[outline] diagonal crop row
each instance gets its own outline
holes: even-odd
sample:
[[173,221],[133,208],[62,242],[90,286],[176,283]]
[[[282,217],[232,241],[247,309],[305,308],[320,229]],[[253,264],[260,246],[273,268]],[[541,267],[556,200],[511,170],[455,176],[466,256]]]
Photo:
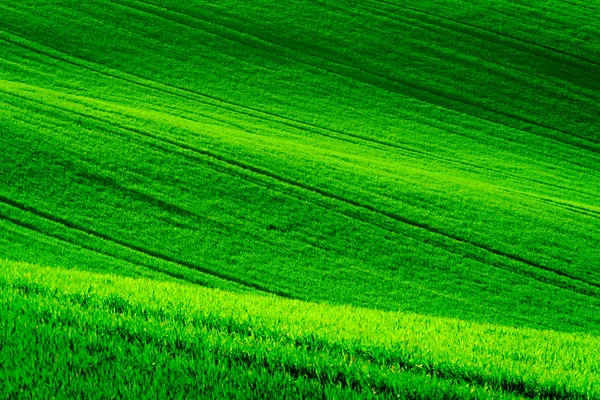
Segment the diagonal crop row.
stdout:
[[[278,290],[274,290],[253,282],[247,282],[239,278],[216,271],[162,254],[158,252],[143,248],[130,243],[114,238],[92,229],[77,225],[71,221],[58,217],[36,209],[32,207],[15,201],[0,195],[0,202],[47,220],[66,227],[120,246],[129,250],[163,261],[187,267],[215,277],[257,290],[265,293],[274,294],[281,297],[291,298],[291,295]],[[7,217],[3,217],[10,222],[40,233],[50,235],[48,233],[39,231],[33,226]],[[62,238],[53,236],[54,237],[63,240]],[[147,265],[143,266],[153,269]]]
[[[524,116],[492,108],[483,104],[477,103],[455,94],[456,98],[438,90],[410,81],[385,75],[347,64],[339,60],[334,60],[322,54],[318,56],[310,55],[308,57],[317,57],[322,63],[307,63],[309,66],[325,70],[327,72],[377,87],[388,92],[408,95],[422,101],[434,104],[491,123],[502,123],[485,115],[490,114],[500,116],[504,122],[517,120],[530,126],[534,126],[543,130],[528,132],[553,140],[598,154],[600,150],[590,139],[562,129],[545,124]],[[545,131],[562,133],[566,138],[549,133]],[[483,114],[471,112],[473,108],[482,110]],[[569,140],[570,136],[579,140]],[[294,61],[306,63],[295,58]],[[516,127],[512,123],[507,126]],[[129,5],[127,7],[136,8]],[[145,10],[143,12],[150,12]]]
[[[572,275],[516,256],[512,258],[510,254],[490,248],[482,247],[454,235],[443,232],[423,224],[418,223],[388,212],[378,210],[371,206],[347,199],[320,189],[314,188],[306,185],[272,173],[263,169],[225,158],[217,154],[190,146],[176,140],[169,139],[161,135],[154,134],[134,128],[126,127],[86,114],[79,115],[112,125],[119,129],[125,129],[136,134],[188,151],[208,157],[242,169],[261,176],[266,177],[302,190],[307,190],[320,196],[358,208],[369,213],[374,213],[405,224],[467,245],[474,246],[493,254],[526,264],[532,267],[548,271],[566,278],[584,283],[594,287],[600,287],[596,283]],[[487,263],[492,266],[497,267],[496,263],[490,263],[484,258],[469,254],[476,261]],[[590,292],[578,287],[576,291],[595,296],[595,291]],[[394,229],[390,230],[376,223],[375,226],[388,230],[393,234],[402,234]],[[371,224],[370,219],[359,218],[363,222]],[[535,275],[526,274],[527,276],[541,279]],[[354,213],[341,213],[351,217]],[[77,112],[73,110],[62,109],[66,112]],[[258,185],[264,185],[259,178]],[[517,272],[509,268],[510,272]],[[247,179],[247,173],[243,176]],[[524,273],[520,269],[518,273]]]

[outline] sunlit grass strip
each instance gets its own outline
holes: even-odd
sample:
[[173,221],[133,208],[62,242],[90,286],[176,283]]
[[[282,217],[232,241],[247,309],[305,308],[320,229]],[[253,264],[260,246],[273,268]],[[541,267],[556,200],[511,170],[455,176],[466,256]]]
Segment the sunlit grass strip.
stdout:
[[[38,333],[15,327],[24,319],[31,318],[31,324],[55,324],[58,332],[92,332],[131,349],[155,346],[163,340],[166,347],[151,350],[160,355],[169,348],[183,358],[192,357],[198,346],[220,359],[223,351],[237,361],[242,353],[251,366],[266,365],[289,374],[317,380],[332,387],[367,388],[392,393],[406,390],[413,385],[440,389],[451,397],[464,396],[469,392],[460,392],[469,384],[524,396],[591,398],[599,395],[600,338],[587,335],[510,328],[400,313],[382,312],[356,308],[322,305],[262,296],[234,294],[227,292],[178,284],[54,269],[2,261],[3,311],[13,313],[2,319],[16,328],[5,327],[1,331],[34,335]],[[214,345],[214,350],[206,350],[206,344],[197,344],[199,332],[207,338],[216,337],[226,342]],[[32,315],[20,313],[14,309],[35,310]],[[149,339],[147,330],[157,330]]]

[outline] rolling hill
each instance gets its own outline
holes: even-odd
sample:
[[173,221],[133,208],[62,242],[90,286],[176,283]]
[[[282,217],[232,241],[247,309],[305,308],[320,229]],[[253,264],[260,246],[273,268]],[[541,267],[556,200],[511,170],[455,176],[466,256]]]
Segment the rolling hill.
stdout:
[[[94,381],[110,382],[96,394],[105,397],[173,396],[184,392],[217,397],[269,397],[392,397],[423,398],[600,397],[600,63],[600,3],[596,1],[345,1],[339,0],[266,2],[176,0],[28,0],[17,2],[0,0],[0,232],[1,366],[19,372],[0,374],[8,397],[24,390],[38,397],[86,395]],[[43,358],[44,349],[53,349],[37,370],[27,364]]]

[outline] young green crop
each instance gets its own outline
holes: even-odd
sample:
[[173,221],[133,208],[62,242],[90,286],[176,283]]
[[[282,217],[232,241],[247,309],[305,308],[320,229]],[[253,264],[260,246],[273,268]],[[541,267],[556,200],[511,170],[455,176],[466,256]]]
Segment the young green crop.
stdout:
[[[290,397],[394,395],[430,397],[598,397],[596,339],[600,331],[600,119],[600,28],[596,2],[475,1],[433,0],[298,1],[104,0],[0,0],[0,259],[4,259],[2,357],[21,372],[3,375],[12,396],[27,390],[73,397],[87,393],[92,382],[116,380],[128,396],[141,396],[143,386],[159,397],[196,389],[199,396],[243,397],[252,386],[265,396],[280,392]],[[64,272],[10,262],[15,261],[68,269]],[[107,385],[97,395],[122,396]],[[30,367],[35,359],[45,360],[43,369]],[[60,392],[60,383],[73,382],[68,392]],[[170,374],[183,377],[169,384]]]
[[[115,385],[100,388],[105,394],[122,390],[129,396],[139,392],[145,383],[150,389],[149,393],[198,393],[223,390],[239,390],[243,393],[254,387],[256,397],[278,393],[270,390],[298,390],[312,397],[325,391],[326,396],[380,394],[386,397],[398,394],[407,398],[469,398],[524,396],[594,398],[598,393],[598,338],[593,336],[510,328],[401,313],[389,313],[355,308],[313,304],[271,297],[238,294],[184,284],[144,280],[35,266],[3,261],[0,278],[3,319],[3,365],[10,365],[2,375],[5,387],[65,394],[84,393],[93,382],[112,378]],[[219,378],[225,368],[231,368],[226,378]],[[214,386],[218,379],[228,379],[226,384]],[[29,369],[28,363],[37,363],[38,367]],[[170,372],[177,377],[166,381]],[[128,371],[124,377],[115,372]]]
[[[177,278],[215,287],[256,290],[305,299],[330,301],[387,309],[400,309],[509,324],[525,324],[564,330],[598,330],[597,293],[594,270],[572,267],[566,270],[532,262],[519,255],[509,257],[487,245],[481,245],[459,236],[447,226],[444,231],[420,221],[425,209],[413,208],[374,192],[363,202],[339,195],[331,187],[323,189],[303,183],[305,166],[298,161],[284,176],[238,161],[255,149],[254,145],[239,146],[243,137],[236,133],[237,151],[227,155],[226,138],[234,133],[225,127],[216,128],[165,115],[16,84],[5,84],[5,90],[21,97],[7,110],[13,117],[25,106],[38,120],[37,137],[45,140],[36,145],[24,123],[10,121],[10,134],[5,137],[4,189],[2,212],[14,233],[59,242],[63,245],[87,250],[87,259],[67,260],[48,260],[47,250],[26,257],[9,233],[5,253],[7,257],[57,265],[105,265],[107,259],[127,265],[115,268],[140,271],[151,269]],[[496,202],[496,209],[476,211],[431,198],[427,191],[409,195],[429,207],[452,210],[461,220],[495,221],[497,232],[508,231],[518,221],[531,229],[545,229],[545,258],[557,251],[554,246],[567,232],[552,239],[551,232],[567,230],[570,242],[577,236],[583,242],[595,242],[593,217],[579,214],[580,223],[572,226],[573,215],[565,215],[564,225],[557,225],[560,217],[549,208],[546,220],[538,207],[537,218],[527,222],[528,210],[544,198],[510,195],[500,203],[497,198],[499,187],[448,174],[443,177],[467,185],[490,205]],[[439,174],[404,166],[402,171],[415,173],[421,189],[441,187],[440,180],[424,181],[425,177]],[[505,206],[520,213],[520,218],[493,219]],[[67,127],[41,128],[45,122],[72,121]],[[15,171],[12,160],[25,159],[29,168]],[[377,198],[396,209],[376,208],[370,205]],[[187,143],[198,140],[201,131],[206,141],[202,144]],[[74,116],[86,117],[81,127]],[[329,167],[338,162],[327,157]],[[348,150],[345,157],[359,157]],[[373,167],[364,174],[378,174]],[[280,165],[272,158],[271,169]],[[481,302],[471,301],[483,295]]]

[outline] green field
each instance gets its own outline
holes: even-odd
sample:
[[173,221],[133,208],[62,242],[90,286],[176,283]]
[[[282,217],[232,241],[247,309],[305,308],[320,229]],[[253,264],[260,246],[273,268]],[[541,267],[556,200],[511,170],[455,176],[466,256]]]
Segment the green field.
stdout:
[[0,398],[162,398],[166,397],[261,398],[565,398],[600,399],[600,1],[467,0],[363,0],[205,1],[199,0],[0,0]]

